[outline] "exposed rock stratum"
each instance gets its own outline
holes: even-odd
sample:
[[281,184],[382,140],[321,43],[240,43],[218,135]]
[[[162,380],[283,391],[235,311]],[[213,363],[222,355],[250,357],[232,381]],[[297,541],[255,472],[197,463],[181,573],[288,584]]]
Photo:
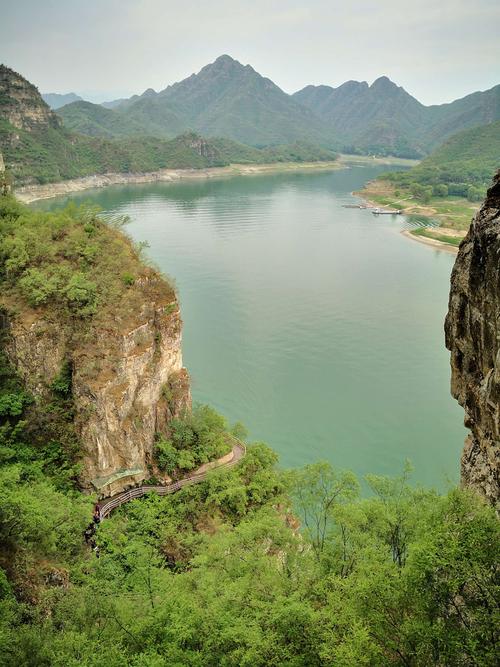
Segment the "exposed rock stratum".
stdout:
[[41,409],[50,401],[51,385],[65,363],[71,363],[74,422],[83,452],[81,482],[84,487],[96,491],[102,496],[112,495],[148,477],[153,460],[154,440],[158,434],[168,432],[168,422],[189,407],[191,401],[188,375],[182,364],[180,311],[174,291],[154,270],[145,269],[144,274],[133,286],[134,301],[130,303],[128,312],[115,312],[114,316],[96,323],[85,335],[63,321],[50,309],[17,308],[3,299],[9,314],[4,324],[8,330],[6,352]]
[[471,431],[466,439],[461,461],[461,473],[462,483],[477,490],[491,503],[498,506],[500,499],[500,172],[498,172],[482,207],[473,219],[468,233],[460,247],[452,274],[449,307],[445,325],[446,345],[451,353],[451,392],[465,410],[465,426]]

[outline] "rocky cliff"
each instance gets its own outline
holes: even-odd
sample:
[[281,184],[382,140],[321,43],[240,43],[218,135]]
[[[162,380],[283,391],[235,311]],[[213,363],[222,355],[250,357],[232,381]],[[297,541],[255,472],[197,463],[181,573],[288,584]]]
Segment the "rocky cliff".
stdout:
[[452,274],[449,307],[445,325],[446,344],[451,353],[451,392],[465,410],[465,426],[470,429],[470,434],[466,439],[461,461],[462,484],[475,488],[493,504],[498,504],[500,500],[500,171],[496,176],[482,207],[473,220],[469,231],[461,245]]
[[8,121],[14,128],[30,131],[51,128],[56,128],[60,126],[60,121],[41,97],[36,87],[10,68],[0,64],[0,96],[1,118]]
[[112,317],[98,319],[87,331],[82,331],[77,320],[71,325],[60,320],[54,310],[20,307],[4,296],[1,303],[8,314],[4,320],[7,328],[6,349],[9,358],[42,408],[50,397],[51,385],[65,366],[70,369],[74,422],[83,452],[81,485],[104,496],[111,495],[147,477],[151,469],[153,449],[156,435],[167,430],[169,420],[190,405],[189,380],[182,364],[181,343],[181,322],[178,304],[174,292],[156,271],[146,268],[129,291],[128,310],[124,310],[123,303],[115,308]]

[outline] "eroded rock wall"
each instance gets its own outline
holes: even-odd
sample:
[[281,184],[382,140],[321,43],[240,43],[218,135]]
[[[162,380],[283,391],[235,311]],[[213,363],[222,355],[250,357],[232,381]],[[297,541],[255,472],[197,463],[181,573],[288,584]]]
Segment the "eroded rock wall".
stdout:
[[58,117],[42,99],[36,87],[29,82],[16,72],[4,65],[0,65],[0,99],[3,119],[8,121],[11,125],[19,129],[30,131],[34,130],[60,127],[60,122]]
[[101,495],[115,493],[148,476],[156,434],[167,431],[169,420],[190,406],[189,379],[182,363],[181,340],[181,321],[178,303],[172,291],[156,273],[148,276],[133,287],[143,298],[139,300],[142,305],[124,318],[118,316],[112,320],[95,325],[84,334],[59,320],[51,313],[27,309],[17,313],[11,307],[8,319],[7,354],[40,405],[50,396],[50,386],[65,363],[70,363],[72,370],[72,393],[75,415],[75,425],[84,451],[82,481],[85,487],[98,490]]
[[500,501],[500,171],[496,176],[482,207],[473,220],[469,231],[460,247],[452,274],[449,307],[445,325],[446,345],[451,353],[451,392],[465,410],[465,424],[471,433],[466,439],[461,461],[461,476],[463,484],[476,489],[493,504],[498,506]]

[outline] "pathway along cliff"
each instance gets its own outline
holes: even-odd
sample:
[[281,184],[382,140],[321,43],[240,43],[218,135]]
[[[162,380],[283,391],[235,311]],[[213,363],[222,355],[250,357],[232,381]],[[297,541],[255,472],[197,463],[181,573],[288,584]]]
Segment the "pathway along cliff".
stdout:
[[133,488],[106,499],[99,501],[96,506],[96,512],[100,521],[109,516],[114,509],[130,501],[141,497],[148,493],[153,492],[159,495],[167,495],[175,492],[186,486],[196,484],[205,480],[210,471],[231,467],[237,464],[246,454],[246,446],[241,442],[232,436],[233,445],[232,452],[233,456],[230,460],[220,463],[216,461],[202,466],[190,476],[181,479],[169,485],[145,485]]
[[461,461],[461,473],[462,483],[477,490],[493,505],[499,507],[500,501],[500,170],[496,175],[482,207],[473,219],[467,235],[461,244],[452,273],[448,315],[445,322],[446,346],[451,352],[451,392],[465,411],[465,425],[472,432],[466,439]]

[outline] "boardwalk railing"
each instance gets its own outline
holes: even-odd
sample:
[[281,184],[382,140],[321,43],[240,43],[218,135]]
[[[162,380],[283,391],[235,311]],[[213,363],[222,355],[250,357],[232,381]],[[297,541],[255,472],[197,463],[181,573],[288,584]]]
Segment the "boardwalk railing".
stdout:
[[169,485],[145,485],[133,488],[127,491],[122,492],[110,498],[100,501],[97,505],[100,521],[109,516],[112,511],[121,505],[133,500],[141,497],[148,493],[153,492],[159,495],[167,495],[175,492],[186,486],[198,483],[205,480],[209,472],[233,466],[241,460],[246,454],[246,446],[241,442],[233,438],[233,455],[232,459],[224,463],[216,464],[211,468],[200,473],[194,473],[192,476],[181,479]]

